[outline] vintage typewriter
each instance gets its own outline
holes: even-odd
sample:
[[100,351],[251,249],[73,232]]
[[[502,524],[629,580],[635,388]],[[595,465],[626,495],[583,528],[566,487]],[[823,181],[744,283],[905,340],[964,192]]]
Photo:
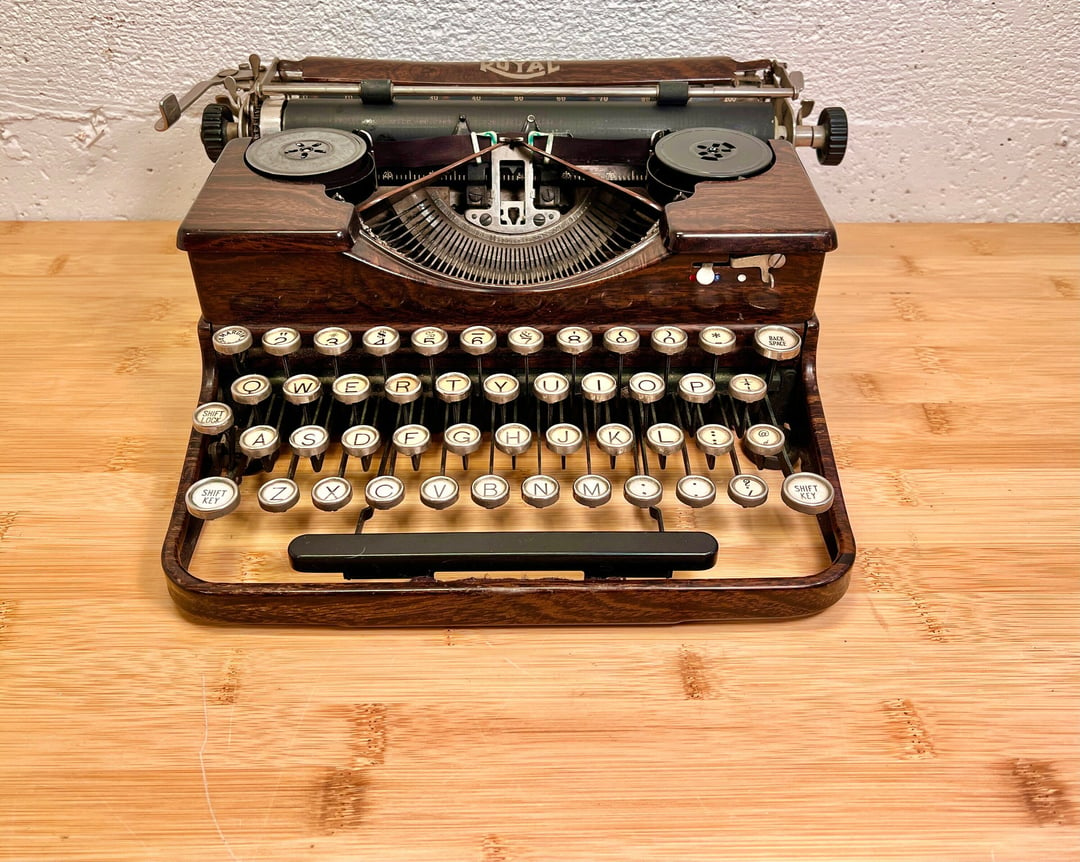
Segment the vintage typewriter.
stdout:
[[158,129],[169,127],[212,86],[223,88],[202,114],[201,141],[215,165],[179,231],[201,300],[202,384],[163,558],[172,596],[192,616],[245,622],[431,626],[590,623],[651,623],[807,615],[841,597],[855,553],[815,377],[815,300],[825,254],[836,246],[835,232],[794,149],[811,146],[825,165],[841,162],[848,137],[844,111],[827,107],[813,123],[799,74],[772,60],[739,62],[723,57],[627,61],[427,64],[319,57],[265,62],[254,56],[186,93],[162,99]]

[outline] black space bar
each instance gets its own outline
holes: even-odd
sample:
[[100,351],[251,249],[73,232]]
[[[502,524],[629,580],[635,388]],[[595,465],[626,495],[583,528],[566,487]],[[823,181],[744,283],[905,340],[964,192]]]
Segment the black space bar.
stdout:
[[719,546],[711,534],[700,532],[611,532],[486,532],[331,534],[304,534],[293,539],[288,550],[292,567],[299,572],[340,572],[348,579],[414,578],[448,572],[576,571],[588,577],[670,577],[673,571],[696,571],[713,567]]

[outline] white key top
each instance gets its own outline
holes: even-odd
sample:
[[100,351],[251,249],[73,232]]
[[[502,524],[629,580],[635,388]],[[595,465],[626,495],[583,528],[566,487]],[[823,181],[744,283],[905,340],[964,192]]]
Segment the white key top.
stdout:
[[610,423],[602,426],[596,432],[597,443],[600,449],[610,456],[615,456],[627,453],[633,450],[635,443],[635,438],[633,432],[628,426],[618,423]]
[[699,332],[699,344],[704,352],[714,355],[724,355],[734,350],[736,346],[736,336],[732,330],[723,326],[707,326]]
[[608,351],[618,354],[626,354],[636,351],[640,344],[640,336],[636,329],[625,326],[614,326],[605,331],[603,338],[604,346]]
[[305,425],[297,428],[289,435],[289,446],[295,454],[302,457],[316,457],[326,452],[329,445],[329,433],[325,427],[317,425]]
[[447,450],[452,453],[461,456],[466,456],[478,451],[482,441],[482,434],[477,426],[467,423],[459,423],[449,427],[444,433],[444,443]]
[[460,340],[461,349],[468,354],[476,356],[486,355],[494,350],[497,344],[497,337],[493,330],[485,326],[472,326],[467,328],[461,333]]
[[399,427],[393,432],[392,441],[395,448],[400,454],[411,457],[425,453],[430,446],[431,436],[428,428],[419,424],[408,424]]
[[341,441],[342,447],[350,456],[365,457],[373,454],[379,449],[381,442],[381,435],[377,428],[369,425],[356,425],[347,429],[342,435]]
[[430,508],[438,510],[442,510],[451,507],[459,498],[459,485],[453,478],[439,475],[430,477],[422,482],[419,490],[421,502]]
[[509,483],[503,477],[493,474],[487,474],[477,478],[471,485],[471,498],[478,505],[488,509],[498,508],[508,501],[510,488]]
[[390,376],[384,383],[384,394],[389,401],[396,404],[407,404],[418,400],[422,393],[422,383],[419,377],[410,373],[399,373]]
[[595,508],[603,505],[611,499],[612,488],[609,480],[603,476],[592,474],[586,474],[575,479],[573,486],[573,497],[580,504],[590,508]]
[[456,403],[466,400],[469,396],[471,389],[471,379],[464,373],[454,371],[443,374],[436,378],[435,391],[439,398],[447,403]]
[[768,494],[768,486],[765,481],[755,474],[741,474],[733,477],[728,484],[728,494],[729,498],[744,508],[750,508],[762,505],[766,501]]
[[286,356],[296,352],[301,346],[301,335],[294,327],[280,326],[268,330],[261,338],[262,346],[266,353],[275,356]]
[[186,508],[192,516],[205,520],[213,520],[229,514],[236,509],[240,501],[240,493],[237,484],[226,476],[214,476],[202,479],[192,484],[185,496]]
[[437,355],[445,351],[449,344],[449,337],[446,331],[441,328],[433,326],[425,326],[414,331],[409,338],[414,351],[423,356],[432,356]]
[[686,332],[678,326],[659,326],[651,332],[650,343],[655,351],[665,355],[673,355],[683,352],[688,344],[688,337]]
[[275,427],[268,425],[258,425],[247,428],[240,434],[238,444],[241,452],[249,458],[256,459],[270,456],[277,451],[280,445],[279,435]]
[[700,427],[697,431],[695,437],[698,447],[708,455],[720,456],[728,454],[731,450],[734,442],[734,434],[727,427],[716,424],[707,424]]
[[735,374],[730,380],[728,390],[730,396],[736,400],[747,403],[752,403],[762,400],[766,395],[767,385],[765,380],[757,375],[747,373]]
[[506,404],[516,399],[520,390],[520,384],[515,376],[504,373],[494,373],[485,378],[483,382],[483,391],[488,401],[497,404]]
[[653,451],[660,455],[668,456],[677,453],[683,448],[685,440],[683,431],[676,425],[669,423],[658,423],[647,427],[645,437],[647,446]]
[[553,404],[564,400],[570,394],[570,384],[567,377],[557,372],[546,372],[537,376],[533,382],[534,393],[539,400],[546,403]]
[[339,356],[344,354],[352,347],[353,339],[349,331],[341,327],[329,326],[317,331],[313,338],[315,350],[322,355],[333,356]]
[[638,372],[631,377],[629,383],[629,391],[632,398],[643,403],[653,403],[662,399],[666,392],[664,380],[660,375],[650,372]]
[[379,357],[387,356],[397,351],[400,346],[400,335],[394,328],[387,326],[378,326],[370,328],[362,335],[362,343],[364,351],[371,355]]
[[337,377],[332,384],[332,392],[334,397],[338,402],[349,405],[360,403],[369,397],[371,390],[371,386],[369,378],[362,374],[356,373],[350,373]]
[[248,374],[237,378],[230,387],[230,392],[233,400],[240,404],[253,405],[261,403],[271,395],[272,389],[270,379],[260,374]]
[[512,328],[508,335],[508,344],[512,351],[520,355],[531,355],[541,350],[544,342],[544,336],[541,330],[530,326]]
[[796,357],[800,352],[802,341],[801,337],[793,330],[787,327],[779,325],[767,325],[757,329],[754,334],[755,348],[758,353],[767,358],[777,360],[784,360]]
[[766,456],[776,455],[783,450],[785,443],[785,436],[783,430],[768,424],[760,424],[749,427],[744,435],[743,440],[745,448],[755,454]]
[[310,374],[303,373],[294,375],[285,380],[282,386],[282,391],[286,400],[292,404],[301,405],[314,402],[321,396],[322,384],[319,378]]
[[312,488],[311,493],[312,501],[316,508],[325,511],[337,511],[346,506],[352,500],[353,490],[351,482],[347,479],[335,476],[319,479]]
[[613,376],[604,372],[590,372],[581,379],[581,390],[584,397],[588,400],[601,403],[611,400],[617,393],[617,382]]
[[405,487],[403,482],[395,476],[384,475],[375,477],[369,481],[365,487],[365,500],[370,507],[382,510],[390,509],[398,505],[405,499]]
[[660,481],[649,475],[635,475],[630,477],[625,481],[623,491],[624,498],[633,505],[642,508],[649,508],[659,504],[663,495],[663,486]]
[[537,474],[528,477],[523,481],[521,486],[522,498],[525,503],[536,508],[545,508],[554,504],[558,500],[560,492],[560,485],[557,480],[549,476],[541,474]]
[[580,449],[584,441],[584,435],[580,427],[568,423],[558,423],[550,427],[546,432],[545,437],[548,448],[556,454],[563,456],[571,455]]
[[834,503],[835,493],[832,484],[820,475],[810,472],[791,473],[785,479],[782,486],[782,498],[787,505],[794,510],[806,514],[821,514],[829,510]]
[[528,451],[532,442],[532,432],[530,428],[520,423],[507,423],[497,428],[494,434],[496,447],[501,451],[512,456],[518,456]]
[[714,484],[709,478],[698,475],[687,475],[680,478],[676,487],[676,496],[679,501],[693,508],[702,508],[712,504],[716,498],[716,488]]
[[218,435],[232,427],[234,419],[232,409],[227,404],[220,402],[209,402],[200,405],[193,411],[192,421],[193,427],[199,433],[209,435]]
[[702,373],[692,372],[682,376],[678,382],[678,393],[681,398],[690,403],[706,404],[715,396],[716,388],[714,380],[709,376]]
[[571,355],[579,355],[585,353],[591,348],[593,339],[590,331],[583,327],[575,326],[561,328],[556,335],[556,343],[561,351]]
[[251,333],[245,326],[227,326],[215,331],[212,337],[212,344],[215,351],[221,355],[235,355],[243,353],[251,347],[253,342]]
[[266,511],[275,512],[282,512],[287,511],[297,504],[300,497],[299,487],[295,481],[282,477],[270,479],[259,488],[257,495],[260,506]]

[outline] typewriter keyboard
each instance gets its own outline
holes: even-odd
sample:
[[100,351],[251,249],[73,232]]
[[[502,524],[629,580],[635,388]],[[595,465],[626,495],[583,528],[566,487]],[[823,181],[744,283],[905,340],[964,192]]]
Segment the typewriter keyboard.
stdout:
[[[832,484],[815,470],[801,367],[801,333],[780,325],[725,327],[520,327],[498,331],[480,324],[449,331],[433,325],[402,331],[382,325],[355,332],[337,325],[303,333],[285,325],[254,333],[242,325],[219,328],[209,338],[218,360],[213,398],[195,408],[192,427],[205,438],[197,479],[186,489],[185,504],[194,519],[220,522],[199,541],[202,558],[239,554],[238,579],[258,577],[266,559],[288,555],[293,568],[325,577],[373,579],[515,571],[520,576],[558,571],[570,577],[716,577],[778,570],[769,537],[784,531],[783,554],[790,556],[794,531],[808,558],[786,561],[794,576],[814,571],[829,558],[814,516],[827,512],[835,500]],[[242,551],[232,550],[240,533],[256,539]]]

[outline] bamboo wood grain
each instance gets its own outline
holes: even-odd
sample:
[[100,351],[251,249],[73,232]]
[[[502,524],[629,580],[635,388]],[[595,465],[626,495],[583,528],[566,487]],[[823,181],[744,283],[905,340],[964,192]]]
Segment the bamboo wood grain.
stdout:
[[0,859],[401,859],[416,860],[774,859],[1065,860],[1080,856],[1077,581],[1080,535],[1080,230],[1075,226],[841,226],[839,251],[829,256],[820,294],[819,380],[860,553],[847,597],[819,617],[784,622],[624,628],[339,631],[198,625],[181,618],[167,595],[157,559],[198,389],[197,304],[173,224],[16,224],[0,225],[0,268],[7,324],[5,385],[0,390],[5,456],[0,472]]

